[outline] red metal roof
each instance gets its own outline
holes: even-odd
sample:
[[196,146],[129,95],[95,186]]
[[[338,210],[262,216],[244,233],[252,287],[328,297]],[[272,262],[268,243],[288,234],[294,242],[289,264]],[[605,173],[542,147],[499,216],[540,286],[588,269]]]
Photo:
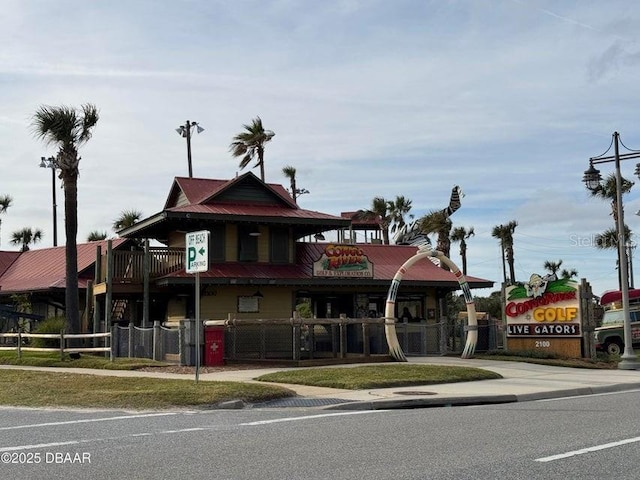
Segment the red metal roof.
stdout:
[[165,205],[165,209],[169,208],[175,205],[177,189],[181,190],[191,205],[207,203],[215,199],[217,195],[239,183],[252,180],[259,182],[265,187],[272,192],[291,208],[298,208],[292,197],[282,185],[278,184],[264,183],[256,177],[252,172],[248,173],[230,180],[210,179],[180,177],[176,177]]
[[[233,279],[277,280],[284,281],[309,280],[313,278],[312,266],[314,262],[320,259],[328,243],[301,243],[297,244],[297,261],[295,265],[277,265],[261,263],[228,263],[211,265],[209,270],[200,274],[200,278]],[[371,280],[391,282],[397,271],[402,264],[416,253],[417,247],[397,245],[355,244],[360,248],[373,265],[373,276]],[[432,283],[458,285],[457,279],[452,273],[437,266],[428,259],[421,259],[408,270],[402,280]],[[467,276],[467,280],[472,288],[477,287],[492,287],[492,281],[475,277]],[[362,279],[340,277],[327,279],[340,284],[351,284],[362,283]],[[169,275],[164,278],[189,278],[193,276],[183,270]]]
[[325,220],[334,220],[341,221],[341,218],[331,215],[315,211],[300,209],[301,208],[293,209],[288,207],[277,205],[251,204],[219,203],[214,204],[207,204],[187,205],[166,209],[170,212],[181,213],[198,213],[207,214],[230,215],[255,216],[266,217],[289,218]]
[[358,212],[341,212],[341,217],[347,219],[351,220],[352,228],[357,229],[370,229],[368,228],[376,229],[380,229],[381,218],[379,215],[374,218],[354,218]]
[[11,251],[0,251],[0,277],[4,273],[9,266],[19,257],[21,252]]
[[[0,290],[1,294],[16,292],[21,292],[65,288],[65,246],[35,249],[24,252],[14,252],[19,254],[15,261],[0,276]],[[107,241],[102,241],[90,242],[77,245],[78,258],[79,288],[86,288],[87,281],[93,278],[82,277],[81,273],[95,264],[97,246],[101,246],[102,252],[106,253]],[[112,248],[117,248],[128,240],[119,238],[112,240]]]

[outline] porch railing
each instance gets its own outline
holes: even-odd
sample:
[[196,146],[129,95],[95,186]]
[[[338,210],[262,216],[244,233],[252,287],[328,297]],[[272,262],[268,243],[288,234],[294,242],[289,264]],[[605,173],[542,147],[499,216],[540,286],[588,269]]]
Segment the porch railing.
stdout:
[[[112,264],[113,268],[112,277],[112,281],[118,283],[142,283],[144,279],[145,259],[145,253],[142,251],[112,251]],[[179,270],[183,268],[185,254],[183,249],[162,247],[149,247],[149,276],[152,278],[168,274]],[[101,263],[100,282],[106,282],[107,264],[107,254],[102,255]]]

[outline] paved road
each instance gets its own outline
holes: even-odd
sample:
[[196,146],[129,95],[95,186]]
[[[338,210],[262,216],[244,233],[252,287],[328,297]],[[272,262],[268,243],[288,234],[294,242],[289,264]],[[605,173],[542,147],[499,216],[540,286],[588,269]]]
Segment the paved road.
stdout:
[[21,479],[112,479],[116,478],[149,479],[367,479],[541,479],[640,478],[640,424],[637,413],[640,408],[640,390],[529,402],[468,407],[362,411],[330,411],[318,409],[259,409],[203,411],[137,412],[0,408],[0,451],[2,478]]

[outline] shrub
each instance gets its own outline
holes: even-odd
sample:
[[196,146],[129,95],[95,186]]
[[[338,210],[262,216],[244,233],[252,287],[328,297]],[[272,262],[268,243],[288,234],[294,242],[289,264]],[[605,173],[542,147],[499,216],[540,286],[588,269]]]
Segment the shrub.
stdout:
[[[50,334],[58,334],[66,327],[66,321],[64,317],[50,317],[39,323],[37,327],[33,333]],[[38,338],[32,338],[32,346],[40,348],[60,348],[60,343],[59,339]]]
[[305,302],[297,305],[296,304],[296,309],[300,315],[301,318],[312,318],[313,314],[310,306],[309,303]]

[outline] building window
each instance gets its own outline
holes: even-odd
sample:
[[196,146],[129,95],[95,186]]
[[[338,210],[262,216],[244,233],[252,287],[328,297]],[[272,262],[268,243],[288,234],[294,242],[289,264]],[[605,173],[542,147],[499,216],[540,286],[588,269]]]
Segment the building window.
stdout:
[[289,233],[288,229],[281,228],[281,229],[271,229],[270,250],[270,263],[289,263]]
[[210,228],[209,255],[209,263],[221,263],[225,261],[225,225],[215,225]]
[[243,262],[258,262],[258,236],[255,235],[256,229],[255,227],[246,227],[242,226],[238,228],[238,261]]

